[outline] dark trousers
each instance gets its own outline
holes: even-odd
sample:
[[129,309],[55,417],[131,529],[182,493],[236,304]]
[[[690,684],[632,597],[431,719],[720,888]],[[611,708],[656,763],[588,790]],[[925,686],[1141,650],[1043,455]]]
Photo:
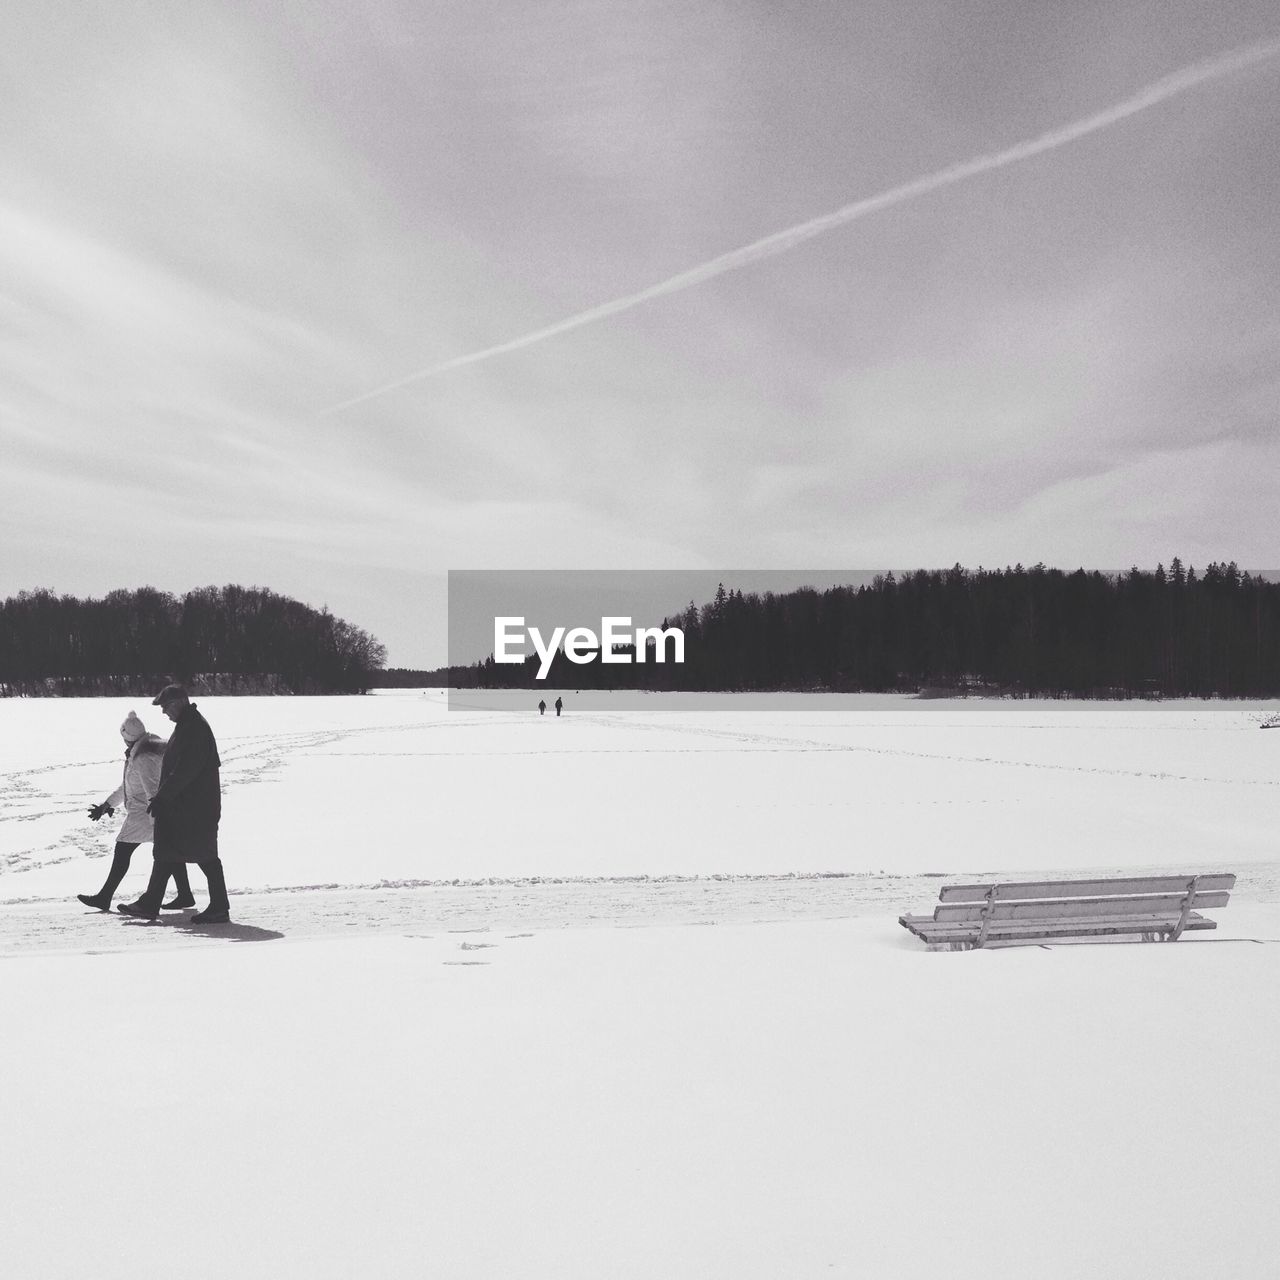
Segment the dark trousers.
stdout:
[[[140,904],[153,909],[159,908],[170,875],[187,882],[186,865],[181,862],[163,862],[156,860],[153,864],[152,872],[147,888],[139,900]],[[215,910],[230,910],[223,867],[220,858],[216,857],[196,863],[208,881],[209,907]],[[191,893],[188,882],[187,893]]]
[[[139,845],[135,842],[116,842],[112,864],[100,893],[101,897],[109,900],[114,894],[128,871],[133,853]],[[191,897],[191,888],[184,863],[168,864],[165,880],[160,885],[159,892],[161,899],[166,889],[169,875],[173,876],[176,891],[179,895]]]

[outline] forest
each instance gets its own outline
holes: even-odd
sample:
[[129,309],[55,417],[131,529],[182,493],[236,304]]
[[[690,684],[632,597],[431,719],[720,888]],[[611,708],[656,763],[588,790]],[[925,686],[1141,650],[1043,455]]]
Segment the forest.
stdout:
[[174,679],[202,692],[323,694],[367,692],[387,656],[383,645],[360,628],[330,613],[262,588],[231,585],[196,589],[180,597],[150,588],[113,591],[103,597],[82,599],[45,590],[25,591],[0,602],[0,696],[145,694]]
[[536,656],[519,667],[484,661],[438,673],[456,687],[624,688],[703,691],[903,691],[939,695],[962,693],[1098,698],[1195,696],[1264,697],[1280,695],[1280,584],[1241,571],[1235,563],[1212,563],[1200,574],[1175,557],[1169,567],[1113,573],[1032,567],[926,570],[879,576],[869,585],[759,595],[720,585],[714,599],[663,620],[662,626],[681,626],[687,639],[684,665],[641,663],[576,665],[557,653],[546,682],[535,681]]

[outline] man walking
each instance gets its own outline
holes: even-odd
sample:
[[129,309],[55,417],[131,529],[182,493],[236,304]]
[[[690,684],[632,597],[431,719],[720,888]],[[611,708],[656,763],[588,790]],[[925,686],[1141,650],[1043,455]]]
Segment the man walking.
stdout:
[[223,868],[218,854],[217,835],[221,807],[220,784],[220,760],[211,728],[180,685],[167,685],[153,701],[176,726],[163,756],[159,785],[147,810],[155,819],[153,871],[146,890],[136,902],[119,904],[118,910],[127,915],[153,919],[158,916],[165,887],[174,863],[196,862],[208,881],[209,907],[191,917],[193,924],[229,924],[229,906]]

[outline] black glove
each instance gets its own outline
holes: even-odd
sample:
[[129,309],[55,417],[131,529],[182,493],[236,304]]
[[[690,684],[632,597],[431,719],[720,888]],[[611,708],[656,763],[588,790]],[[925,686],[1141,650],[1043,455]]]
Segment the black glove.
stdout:
[[147,803],[147,813],[153,817],[158,815],[163,803],[160,796],[155,796]]
[[114,816],[114,809],[108,803],[104,802],[92,806],[88,811],[89,818],[95,822],[105,815],[110,816]]

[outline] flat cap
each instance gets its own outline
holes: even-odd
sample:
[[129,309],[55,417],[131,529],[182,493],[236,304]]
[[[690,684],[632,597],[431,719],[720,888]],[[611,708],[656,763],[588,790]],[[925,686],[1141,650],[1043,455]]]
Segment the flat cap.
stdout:
[[168,701],[175,698],[187,698],[187,692],[181,684],[170,684],[165,686],[153,700],[151,705],[162,706]]

